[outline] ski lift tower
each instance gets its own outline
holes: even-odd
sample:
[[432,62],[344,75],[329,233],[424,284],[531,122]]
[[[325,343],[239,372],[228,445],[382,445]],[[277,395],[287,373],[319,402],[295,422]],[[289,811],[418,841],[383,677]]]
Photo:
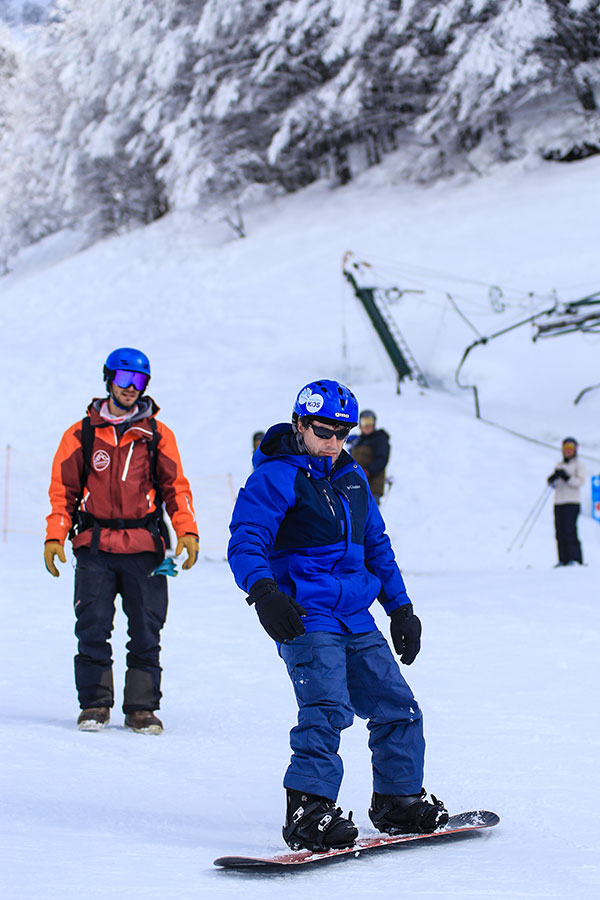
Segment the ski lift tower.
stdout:
[[429,387],[426,377],[418,365],[387,304],[384,292],[378,287],[363,287],[358,284],[356,274],[360,268],[360,263],[350,262],[352,252],[347,252],[344,257],[343,264],[343,274],[352,287],[357,299],[361,302],[393,365],[397,375],[397,392],[400,393],[400,385],[404,378],[410,378],[425,388]]

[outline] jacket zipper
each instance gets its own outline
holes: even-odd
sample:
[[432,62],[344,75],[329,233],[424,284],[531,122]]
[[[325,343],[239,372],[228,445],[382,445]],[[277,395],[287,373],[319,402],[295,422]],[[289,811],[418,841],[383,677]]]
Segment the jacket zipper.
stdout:
[[326,499],[330,509],[333,517],[335,518],[336,516],[335,510],[330,497],[329,496],[325,488],[323,488],[322,491]]
[[[326,490],[323,487],[322,492],[326,499],[334,519],[338,520],[340,524],[342,536],[345,536],[345,520],[344,516],[340,517],[337,516],[333,503]],[[343,506],[342,509],[343,512]]]
[[125,481],[127,476],[131,458],[133,451],[135,441],[132,441],[128,452],[123,472],[121,480]]

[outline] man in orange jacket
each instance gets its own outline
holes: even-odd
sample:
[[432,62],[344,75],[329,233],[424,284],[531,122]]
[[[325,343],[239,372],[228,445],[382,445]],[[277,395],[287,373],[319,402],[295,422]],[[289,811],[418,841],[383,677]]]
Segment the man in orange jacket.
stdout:
[[166,618],[168,599],[165,573],[153,574],[164,558],[169,536],[162,515],[163,501],[177,536],[176,556],[188,552],[182,569],[190,569],[196,562],[199,548],[197,526],[189,483],[184,474],[174,433],[155,417],[159,410],[152,398],[143,395],[151,376],[149,360],[140,350],[120,347],[108,356],[103,371],[109,397],[91,401],[86,417],[65,431],[53,462],[49,493],[52,512],[48,515],[44,556],[46,568],[55,577],[60,576],[54,558],[65,563],[64,541],[69,536],[76,560],[74,596],[78,650],[75,660],[75,679],[81,710],[77,726],[82,730],[98,731],[108,722],[114,702],[111,637],[117,594],[121,594],[129,635],[123,709],[126,727],[141,733],[160,734],[164,726],[155,713],[160,704],[159,636]]

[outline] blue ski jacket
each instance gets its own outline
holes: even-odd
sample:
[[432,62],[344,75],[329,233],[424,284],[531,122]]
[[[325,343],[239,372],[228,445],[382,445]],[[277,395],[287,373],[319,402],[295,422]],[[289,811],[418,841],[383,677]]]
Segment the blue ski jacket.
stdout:
[[383,520],[369,488],[365,473],[344,449],[333,465],[330,457],[313,457],[299,449],[292,427],[284,423],[271,427],[253,456],[254,470],[239,493],[231,521],[228,560],[238,586],[247,593],[259,579],[273,578],[281,590],[292,596],[305,608],[307,615],[303,619],[307,632],[360,633],[377,629],[369,608],[377,597],[388,614],[398,607],[410,602]]

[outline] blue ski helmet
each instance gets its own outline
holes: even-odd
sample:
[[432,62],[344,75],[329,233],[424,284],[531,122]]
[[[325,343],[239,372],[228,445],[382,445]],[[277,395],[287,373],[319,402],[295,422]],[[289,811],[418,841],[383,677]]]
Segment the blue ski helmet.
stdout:
[[335,380],[320,380],[309,383],[302,388],[296,399],[293,410],[293,421],[306,416],[316,417],[320,420],[327,420],[334,424],[336,423],[354,426],[358,423],[359,413],[358,402],[355,396],[349,388]]
[[104,380],[107,385],[114,377],[114,373],[118,370],[143,373],[148,376],[148,381],[150,380],[151,372],[149,359],[142,351],[132,348],[118,348],[110,353],[107,358],[103,370]]

